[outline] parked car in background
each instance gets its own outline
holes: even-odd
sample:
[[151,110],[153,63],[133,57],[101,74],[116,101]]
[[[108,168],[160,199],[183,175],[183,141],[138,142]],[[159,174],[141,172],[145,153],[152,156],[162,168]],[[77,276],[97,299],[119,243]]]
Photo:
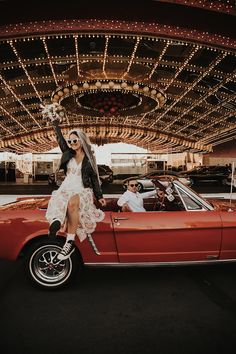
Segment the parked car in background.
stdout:
[[48,184],[51,185],[59,187],[64,179],[65,177],[64,170],[60,170],[58,171],[54,172],[56,173],[51,173],[48,178]]
[[231,170],[229,166],[223,166],[218,165],[214,166],[199,166],[194,168],[194,169],[183,172],[183,176],[189,177],[191,181],[191,185],[197,184],[199,182],[217,182],[223,185],[225,185],[227,181],[227,179],[231,173]]
[[186,165],[182,165],[176,166],[168,165],[167,168],[168,171],[179,172],[186,171],[187,169]]
[[103,184],[107,184],[112,183],[114,178],[113,176],[113,172],[109,166],[102,164],[104,165],[99,164],[98,167],[99,175],[100,179]]
[[[98,170],[100,179],[102,183],[103,184],[113,183],[113,172],[108,165],[98,165]],[[58,187],[60,186],[62,182],[65,178],[64,170],[59,170],[54,173],[50,174],[48,178],[48,184],[57,186]]]
[[191,184],[189,177],[182,176],[181,173],[165,170],[157,170],[146,174],[127,178],[123,180],[123,188],[127,190],[127,185],[128,181],[132,178],[136,179],[138,184],[138,190],[139,192],[143,192],[145,190],[151,190],[155,188],[155,187],[152,181],[152,178],[154,178],[157,176],[166,176],[164,175],[172,176],[176,177],[179,180],[184,184],[190,186]]

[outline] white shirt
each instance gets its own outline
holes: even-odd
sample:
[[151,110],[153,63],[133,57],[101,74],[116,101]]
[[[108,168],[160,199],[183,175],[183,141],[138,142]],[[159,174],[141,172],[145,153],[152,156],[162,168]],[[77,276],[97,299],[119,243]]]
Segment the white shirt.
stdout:
[[153,191],[142,193],[136,192],[132,192],[128,190],[118,199],[117,204],[121,207],[126,203],[127,203],[130,209],[134,212],[141,212],[146,211],[143,206],[143,200],[144,198],[148,198],[154,196],[156,196],[156,192],[155,190]]

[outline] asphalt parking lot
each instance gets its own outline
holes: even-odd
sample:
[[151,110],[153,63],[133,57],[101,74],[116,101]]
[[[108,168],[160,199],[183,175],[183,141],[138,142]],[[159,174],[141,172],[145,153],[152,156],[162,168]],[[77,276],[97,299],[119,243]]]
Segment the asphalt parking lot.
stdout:
[[236,265],[229,265],[160,268],[112,269],[86,269],[80,278],[73,285],[66,289],[58,291],[46,291],[33,287],[26,279],[20,262],[14,263],[0,261],[1,285],[0,291],[1,303],[1,328],[0,335],[1,347],[5,349],[4,353],[12,354],[41,353],[152,353],[235,353],[236,303],[236,285],[235,281]]
[[[236,264],[182,267],[142,268],[95,268],[85,269],[82,275],[68,288],[57,291],[46,291],[31,285],[25,276],[22,261],[12,262],[0,260],[0,303],[1,323],[0,340],[1,346],[6,354],[77,353],[139,353],[183,354],[200,353],[235,353],[236,341],[235,333],[236,323]],[[212,185],[203,185],[199,192],[228,192],[228,190]],[[107,191],[117,191],[117,187],[111,186]]]

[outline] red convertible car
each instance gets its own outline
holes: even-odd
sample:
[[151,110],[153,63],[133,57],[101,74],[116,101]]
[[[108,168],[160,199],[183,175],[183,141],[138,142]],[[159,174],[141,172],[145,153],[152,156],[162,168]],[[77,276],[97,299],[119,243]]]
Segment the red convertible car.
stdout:
[[131,212],[121,212],[117,204],[117,198],[107,198],[107,204],[105,208],[105,219],[97,225],[97,229],[92,236],[81,243],[77,238],[76,243],[76,250],[67,260],[54,264],[53,260],[63,244],[65,235],[61,231],[55,239],[48,237],[48,224],[45,218],[45,212],[49,197],[21,198],[14,202],[0,207],[0,259],[14,260],[23,256],[26,272],[32,282],[45,288],[58,288],[70,282],[83,266],[151,266],[201,264],[236,261],[236,205],[227,201],[206,200],[182,183],[173,177],[165,176],[166,182],[160,176],[154,181],[157,187],[164,190],[166,196],[162,201],[154,197],[145,200],[144,204],[147,211],[139,213]]

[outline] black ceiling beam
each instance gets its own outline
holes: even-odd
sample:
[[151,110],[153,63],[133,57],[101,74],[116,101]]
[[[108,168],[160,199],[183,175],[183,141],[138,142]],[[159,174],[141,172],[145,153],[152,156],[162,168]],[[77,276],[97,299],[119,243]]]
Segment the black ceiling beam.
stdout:
[[223,13],[169,3],[147,0],[136,1],[138,0],[123,0],[100,0],[95,1],[73,0],[67,0],[63,6],[63,2],[51,0],[47,1],[34,1],[0,1],[0,25],[4,25],[12,23],[33,21],[50,20],[79,19],[99,19],[153,22],[209,32],[219,34],[233,38],[236,38],[235,23],[235,16]]

